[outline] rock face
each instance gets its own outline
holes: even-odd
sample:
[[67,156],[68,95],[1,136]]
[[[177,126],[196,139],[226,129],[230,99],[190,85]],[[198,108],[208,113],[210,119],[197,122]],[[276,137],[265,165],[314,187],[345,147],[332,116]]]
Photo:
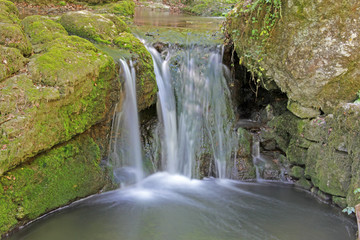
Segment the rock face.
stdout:
[[[316,113],[320,113],[319,109],[326,113],[331,113],[339,103],[354,101],[356,97],[356,93],[360,88],[360,31],[358,26],[360,19],[360,2],[356,0],[344,1],[329,0],[317,1],[306,0],[302,1],[287,0],[282,3],[282,17],[274,27],[266,44],[262,44],[261,40],[243,41],[250,38],[252,33],[246,29],[256,28],[258,22],[262,23],[264,14],[258,17],[257,23],[245,22],[249,15],[241,14],[241,9],[246,8],[245,3],[250,1],[241,1],[228,17],[227,22],[227,29],[235,44],[238,53],[241,57],[245,50],[255,61],[259,61],[259,66],[262,70],[265,77],[275,81],[282,91],[287,94],[292,103],[297,103],[297,108],[290,104],[290,111],[300,117],[310,117],[314,117]],[[257,59],[257,49],[264,47],[264,53],[261,60]],[[247,24],[251,26],[246,28]]]
[[345,198],[349,206],[355,206],[356,200],[353,191],[360,186],[360,174],[359,170],[360,162],[360,151],[358,147],[360,139],[360,105],[354,104],[345,104],[340,106],[330,115],[316,118],[311,120],[297,118],[296,116],[288,112],[274,118],[268,123],[268,128],[264,129],[262,134],[264,139],[275,139],[278,148],[286,152],[287,157],[292,166],[290,174],[296,181],[298,185],[308,189],[312,186],[316,188],[317,193],[321,192],[332,195],[333,202],[343,208]]
[[[9,78],[2,82],[1,95],[3,99],[0,103],[2,128],[1,133],[2,150],[0,154],[0,174],[1,174],[40,152],[49,149],[56,144],[70,140],[74,136],[85,131],[105,117],[106,109],[106,96],[109,94],[111,83],[115,76],[115,65],[113,59],[98,50],[88,41],[75,36],[69,36],[65,33],[55,39],[43,40],[43,52],[35,55],[30,59],[26,73]],[[46,24],[40,24],[41,18],[31,24],[25,26],[25,31],[31,36],[35,35],[31,30],[41,31],[41,26],[46,30]],[[39,43],[38,38],[33,43]],[[37,24],[37,28],[32,26]]]

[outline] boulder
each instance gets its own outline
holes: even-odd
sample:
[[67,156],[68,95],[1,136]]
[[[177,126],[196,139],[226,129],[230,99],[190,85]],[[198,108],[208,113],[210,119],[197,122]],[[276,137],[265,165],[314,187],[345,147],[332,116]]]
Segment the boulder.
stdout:
[[15,73],[24,68],[25,64],[29,61],[25,58],[24,58],[19,49],[5,47],[0,45],[0,82],[6,78],[10,77],[11,76]]
[[88,11],[79,11],[77,12],[69,12],[65,14],[61,17],[60,22],[69,33],[100,43],[111,44],[112,40],[117,37],[119,33],[126,32],[130,31],[126,24],[118,17],[114,15],[107,15],[95,14]]

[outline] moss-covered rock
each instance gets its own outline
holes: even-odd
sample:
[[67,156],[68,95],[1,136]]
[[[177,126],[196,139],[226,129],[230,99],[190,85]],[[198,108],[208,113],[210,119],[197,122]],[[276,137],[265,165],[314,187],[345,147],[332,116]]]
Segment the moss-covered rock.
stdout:
[[238,127],[237,134],[239,141],[238,149],[237,150],[234,168],[232,171],[231,178],[234,179],[246,180],[247,179],[256,179],[256,172],[255,168],[253,164],[251,152],[252,138],[252,136],[250,132],[243,128],[239,128]]
[[13,47],[19,49],[24,56],[30,56],[32,52],[32,48],[30,43],[20,26],[17,24],[5,23],[1,23],[0,26],[0,45],[3,45],[9,47]]
[[34,158],[28,164],[24,164],[0,177],[0,235],[11,229],[19,224],[23,224],[53,209],[66,204],[73,200],[98,192],[105,185],[106,181],[104,171],[99,167],[100,155],[100,151],[98,146],[90,137],[83,135],[63,145],[57,147]]
[[304,168],[298,166],[294,166],[291,168],[290,175],[290,176],[295,178],[299,179],[304,177]]
[[66,30],[60,24],[55,22],[44,16],[43,16],[33,15],[35,16],[30,16],[25,18],[21,23],[27,36],[28,36],[32,45],[35,45],[47,43],[53,41],[54,39],[62,37],[67,34]]
[[[274,8],[268,8],[259,5],[254,7],[255,11],[251,13],[251,8],[260,1],[253,1],[241,0],[229,16],[227,20],[227,31],[235,44],[237,53],[244,57],[242,63],[247,65],[249,69],[256,67],[265,77],[273,79],[283,92],[286,92],[289,98],[304,108],[321,109],[326,113],[331,113],[339,103],[354,101],[356,97],[356,93],[360,88],[360,41],[358,23],[360,16],[360,2],[356,0],[343,1],[331,0],[316,1],[306,0],[301,1],[295,0],[282,1],[282,18],[272,27],[265,19],[275,13]],[[268,38],[264,39],[261,31],[255,32],[264,24],[272,28]],[[260,6],[264,12],[268,9],[274,9],[268,14],[256,14]],[[268,7],[274,1],[267,1]],[[253,67],[251,63],[257,63]]]
[[306,161],[306,175],[312,176],[310,177],[315,186],[317,186],[320,190],[333,195],[346,197],[351,180],[351,168],[352,162],[350,157],[346,154],[338,152],[329,147],[324,146],[320,144],[315,144],[308,149],[308,155]]
[[346,198],[342,197],[334,196],[332,198],[332,202],[338,206],[343,209],[344,208],[347,206]]
[[16,73],[21,69],[24,67],[27,62],[27,58],[26,60],[18,49],[12,48],[4,47],[0,45],[0,82],[6,78],[10,77],[12,74]]
[[132,17],[134,15],[135,9],[135,2],[131,0],[125,0],[121,1],[118,1],[113,3],[102,5],[95,6],[94,9],[96,12],[103,13],[107,13],[119,15],[128,17]]
[[129,29],[125,23],[121,19],[116,16],[96,14],[92,13],[88,11],[79,11],[77,12],[70,12],[65,14],[61,17],[60,22],[69,33],[100,43],[111,44],[113,39],[118,36],[122,32],[129,32]]
[[19,14],[18,10],[15,5],[10,1],[4,0],[0,0],[0,22],[3,23],[7,23],[14,24],[19,23]]
[[312,187],[313,186],[310,181],[305,178],[301,178],[295,182],[295,185],[301,188],[308,190],[310,190]]
[[289,100],[287,105],[287,109],[300,118],[304,119],[305,118],[314,118],[320,115],[320,110],[309,107],[304,107],[300,104],[297,102],[290,100]]
[[3,122],[1,130],[0,175],[4,172],[42,151],[46,150],[57,144],[68,140],[78,134],[83,132],[102,120],[108,110],[107,100],[110,89],[111,83],[116,73],[113,59],[99,51],[88,41],[75,36],[65,36],[51,42],[46,49],[45,53],[37,55],[31,59],[29,66],[29,75],[21,75],[5,80],[0,92],[3,98],[1,102],[1,122]]
[[157,91],[157,87],[152,58],[150,54],[145,47],[142,42],[133,35],[129,33],[124,32],[119,35],[119,37],[115,38],[113,41],[116,46],[122,49],[129,51],[131,54],[131,59],[134,63],[136,71],[136,83],[137,95],[138,107],[140,111],[150,106],[155,103],[156,95]]
[[307,150],[296,145],[296,138],[292,138],[286,151],[286,154],[288,159],[291,164],[302,165],[304,166],[307,153]]
[[[235,0],[186,0],[188,1],[184,1],[185,5],[185,6],[182,10],[188,13],[190,13],[195,15],[208,16],[223,16],[232,9],[232,7],[239,1]],[[174,4],[178,4],[175,0],[170,0],[169,2]]]

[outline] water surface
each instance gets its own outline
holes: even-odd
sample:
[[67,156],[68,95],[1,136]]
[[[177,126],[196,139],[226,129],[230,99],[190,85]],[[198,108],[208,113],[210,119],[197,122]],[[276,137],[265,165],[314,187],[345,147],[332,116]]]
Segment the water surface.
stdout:
[[319,202],[310,195],[287,184],[263,183],[251,183],[226,180],[211,179],[203,180],[191,180],[179,175],[170,175],[166,173],[157,173],[143,180],[138,187],[131,187],[97,195],[73,204],[70,207],[52,214],[30,225],[10,238],[12,240],[49,240],[67,239],[110,240],[116,239],[123,240],[223,240],[307,240],[311,239],[322,240],[355,240],[356,227],[353,221],[342,214],[340,210]]

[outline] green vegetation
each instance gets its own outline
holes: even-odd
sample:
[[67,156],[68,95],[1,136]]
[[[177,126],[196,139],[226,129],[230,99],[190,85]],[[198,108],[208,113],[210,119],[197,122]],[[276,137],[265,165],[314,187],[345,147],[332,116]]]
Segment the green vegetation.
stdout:
[[132,0],[122,0],[124,1],[120,1],[103,5],[97,5],[93,7],[94,10],[100,13],[110,13],[127,17],[131,17],[134,15],[135,5],[134,1]]
[[[355,207],[351,206],[347,206],[349,207],[343,208],[345,209],[341,210],[349,215],[353,213],[355,213]],[[360,188],[355,189],[353,192],[356,196],[357,195],[360,193]],[[360,194],[357,199],[360,200]]]
[[183,11],[196,15],[209,16],[225,16],[234,6],[238,1],[236,0],[216,0],[218,1],[210,0],[187,0],[183,2],[186,5],[183,9]]
[[68,203],[78,198],[83,197],[96,192],[104,186],[106,182],[103,171],[99,166],[100,156],[100,152],[99,148],[90,137],[82,135],[74,140],[53,149],[34,158],[31,162],[11,171],[0,177],[0,235],[4,233],[18,224],[24,223],[41,215],[55,208]]
[[13,74],[16,73],[24,67],[27,62],[27,59],[23,57],[19,49],[11,48],[4,47],[0,45],[0,57],[1,55],[0,64],[0,82],[5,79],[9,77]]
[[60,22],[67,31],[72,34],[94,41],[98,43],[111,44],[113,38],[115,38],[119,33],[124,32],[128,32],[130,31],[126,24],[120,18],[116,16],[96,14],[86,11],[82,11],[80,12],[69,12],[65,14],[61,17]]
[[0,1],[0,22],[3,23],[19,23],[20,21],[18,17],[19,17],[19,13],[17,8],[16,7],[11,1],[1,0]]
[[42,16],[34,15],[35,16],[30,16],[25,18],[21,23],[27,36],[29,37],[31,44],[35,45],[47,43],[57,38],[62,37],[65,35],[68,35],[65,29],[60,24],[53,21],[46,17]]
[[357,95],[358,99],[354,101],[356,102],[353,103],[357,103],[360,104],[360,89],[357,93]]
[[[281,17],[282,5],[281,0],[254,0],[250,1],[243,1],[237,5],[235,9],[229,13],[227,24],[238,24],[240,25],[233,28],[232,32],[228,33],[233,38],[235,50],[240,54],[240,59],[239,64],[241,65],[245,63],[248,69],[252,74],[252,76],[255,86],[253,90],[257,96],[258,89],[261,84],[265,69],[260,66],[260,64],[266,55],[266,48],[275,26]],[[248,45],[256,49],[249,49],[235,45],[238,42],[247,42],[247,44],[243,44],[242,46]],[[235,20],[241,15],[241,21]]]

